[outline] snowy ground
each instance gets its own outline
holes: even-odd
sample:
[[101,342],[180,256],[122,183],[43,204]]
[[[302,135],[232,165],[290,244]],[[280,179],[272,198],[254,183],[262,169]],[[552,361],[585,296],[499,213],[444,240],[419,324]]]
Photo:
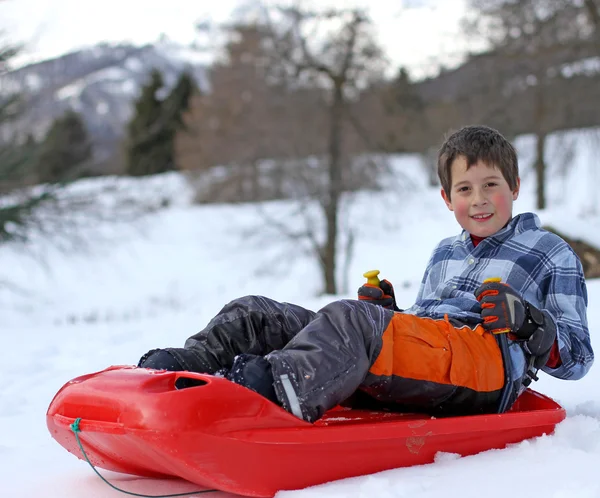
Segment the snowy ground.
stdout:
[[[261,294],[315,309],[338,297],[353,297],[365,270],[377,268],[395,284],[400,306],[412,303],[430,251],[438,240],[460,230],[435,189],[428,188],[416,157],[397,158],[395,167],[406,174],[390,192],[356,195],[347,219],[356,232],[355,256],[348,269],[348,291],[340,296],[317,296],[320,286],[317,267],[297,246],[288,244],[253,206],[190,206],[185,185],[177,174],[128,183],[123,187],[142,197],[163,194],[175,200],[168,209],[157,212],[136,226],[102,225],[103,238],[83,253],[62,253],[40,239],[26,249],[43,258],[45,267],[19,247],[0,246],[0,280],[18,284],[21,292],[0,291],[0,317],[5,345],[0,366],[0,495],[9,497],[104,498],[123,496],[102,483],[87,465],[66,452],[50,436],[45,425],[45,412],[55,392],[71,378],[115,364],[132,364],[150,347],[181,346],[185,338],[199,330],[226,301],[243,294]],[[568,416],[552,435],[470,457],[441,454],[436,464],[395,470],[292,492],[279,492],[279,498],[343,497],[414,498],[457,496],[494,498],[539,496],[552,497],[600,497],[600,481],[595,473],[600,463],[600,369],[595,365],[586,378],[577,382],[558,381],[543,374],[535,389],[556,398],[567,410]],[[598,167],[595,151],[596,134],[581,133],[552,138],[550,156],[552,167],[548,209],[539,216],[565,232],[600,243],[597,186]],[[187,482],[153,481],[106,473],[109,478],[130,491],[153,495],[190,490]],[[532,210],[534,181],[529,169],[531,142],[525,137],[518,142],[523,171],[523,189],[515,212]],[[589,281],[589,321],[594,345],[600,325],[600,281]],[[287,203],[270,203],[262,208],[293,228],[305,222]],[[574,143],[574,157],[563,154]]]

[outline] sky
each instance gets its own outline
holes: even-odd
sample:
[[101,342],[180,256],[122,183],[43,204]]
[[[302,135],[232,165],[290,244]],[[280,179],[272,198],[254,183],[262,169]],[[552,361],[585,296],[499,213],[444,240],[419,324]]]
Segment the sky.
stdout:
[[[115,42],[124,41],[140,44],[156,41],[162,33],[174,41],[187,44],[199,38],[194,26],[197,21],[223,22],[231,18],[242,4],[242,0],[220,0],[216,2],[192,2],[188,0],[105,0],[101,2],[81,2],[77,0],[0,0],[0,27],[12,40],[26,43],[20,63],[33,62],[56,56],[69,51],[103,41]],[[394,66],[407,66],[415,76],[427,73],[441,61],[445,64],[454,64],[468,47],[462,34],[461,19],[465,12],[465,0],[358,0],[321,0],[317,5],[348,6],[366,6],[376,24],[379,40]],[[313,5],[317,0],[304,0],[306,5]]]
[[[356,193],[342,221],[355,229],[355,254],[348,267],[348,288],[338,296],[317,296],[321,286],[317,264],[300,250],[302,243],[291,246],[265,220],[263,212],[296,227],[305,222],[293,205],[286,202],[266,203],[260,212],[254,205],[192,205],[193,189],[176,173],[142,179],[112,178],[80,180],[66,191],[69,197],[98,195],[105,210],[100,221],[82,209],[73,214],[72,234],[90,242],[74,251],[65,251],[39,236],[26,246],[0,245],[0,284],[0,304],[3,346],[0,358],[0,493],[11,498],[115,498],[121,495],[104,484],[85,463],[71,455],[52,439],[45,425],[45,413],[54,394],[70,379],[114,365],[134,365],[142,354],[155,347],[182,346],[185,339],[200,330],[225,303],[243,294],[261,294],[316,310],[336,298],[354,297],[364,271],[376,268],[395,285],[398,304],[404,308],[413,302],[430,252],[441,238],[459,233],[459,227],[441,199],[438,187],[428,187],[426,174],[417,156],[396,156],[391,163],[397,175],[385,191]],[[456,495],[462,498],[600,497],[598,470],[600,456],[600,368],[596,362],[584,379],[574,382],[555,379],[542,373],[534,388],[560,402],[567,412],[567,419],[558,425],[554,434],[468,457],[441,453],[431,465],[398,469],[291,492],[279,492],[276,498],[443,498]],[[600,200],[592,174],[597,168],[598,130],[551,135],[548,140],[548,209],[537,212],[542,220],[567,234],[600,245]],[[521,165],[522,186],[514,213],[534,210],[535,198],[532,163],[534,144],[532,137],[518,137],[516,144]],[[182,492],[191,488],[183,481],[143,479],[103,471],[111,482],[130,491],[152,495]],[[588,315],[593,345],[598,347],[600,323],[600,280],[588,280],[589,308]],[[135,223],[118,222],[122,213],[113,206],[129,205],[131,200],[164,206]],[[559,151],[572,150],[566,169]],[[217,498],[233,498],[227,493],[208,495]]]

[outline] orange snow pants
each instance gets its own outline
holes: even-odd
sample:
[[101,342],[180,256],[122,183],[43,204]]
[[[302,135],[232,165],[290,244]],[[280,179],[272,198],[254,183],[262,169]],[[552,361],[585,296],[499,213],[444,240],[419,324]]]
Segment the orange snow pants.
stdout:
[[430,319],[396,312],[381,337],[382,345],[379,354],[370,368],[361,389],[380,401],[389,401],[419,408],[438,407],[449,413],[491,412],[504,386],[504,367],[501,352],[494,336],[484,330],[481,325],[471,328],[467,326],[454,327],[448,319]]

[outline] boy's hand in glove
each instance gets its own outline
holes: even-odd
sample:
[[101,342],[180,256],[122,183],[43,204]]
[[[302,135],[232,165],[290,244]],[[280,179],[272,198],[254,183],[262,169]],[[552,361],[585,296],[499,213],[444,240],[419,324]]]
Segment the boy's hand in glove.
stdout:
[[513,289],[509,285],[490,279],[484,282],[474,293],[481,306],[481,315],[483,319],[483,327],[492,334],[508,333],[510,339],[523,342],[524,349],[536,358],[534,366],[538,368],[546,364],[556,337],[556,327],[554,321],[547,312],[541,311],[526,301]]
[[378,286],[367,282],[358,289],[358,299],[373,304],[378,305],[391,310],[400,311],[396,305],[394,290],[392,284],[387,280],[381,280]]

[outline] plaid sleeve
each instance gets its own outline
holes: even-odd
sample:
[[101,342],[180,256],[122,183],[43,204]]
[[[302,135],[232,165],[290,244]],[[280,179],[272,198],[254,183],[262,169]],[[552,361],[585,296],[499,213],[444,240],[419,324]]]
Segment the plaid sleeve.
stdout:
[[557,340],[562,364],[557,368],[543,367],[542,370],[555,377],[563,379],[576,380],[584,376],[592,365],[594,358],[587,321],[587,291],[582,266],[580,260],[566,244],[557,246],[555,254],[549,255],[552,262],[552,268],[542,283],[540,290],[544,297],[543,308],[551,314],[555,321],[557,328]]
[[[417,295],[416,302],[420,302],[425,296],[431,294],[434,289],[436,288],[439,283],[439,272],[433,272],[433,267],[440,262],[440,249],[444,244],[443,240],[433,251],[426,266]],[[438,278],[434,278],[436,274]]]

